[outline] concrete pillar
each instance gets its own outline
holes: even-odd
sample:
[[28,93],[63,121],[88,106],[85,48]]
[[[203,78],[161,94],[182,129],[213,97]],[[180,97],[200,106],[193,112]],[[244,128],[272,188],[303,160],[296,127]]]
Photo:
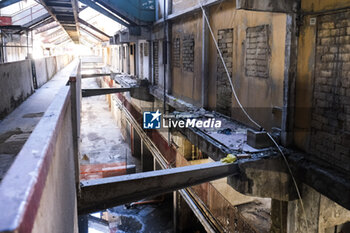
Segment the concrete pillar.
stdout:
[[130,52],[129,48],[130,50],[130,46],[129,43],[126,47],[126,57],[127,67],[127,71],[125,71],[129,74],[131,73],[130,70]]
[[141,159],[141,155],[142,151],[141,153],[142,147],[141,149],[142,141],[136,130],[133,127],[132,131],[133,129],[133,153],[132,155],[137,158],[140,159]]
[[298,38],[296,35],[298,30],[298,26],[296,24],[296,14],[287,14],[286,35],[285,42],[286,40],[285,55],[284,85],[283,102],[282,116],[281,135],[281,142],[283,146],[290,146],[293,142],[294,115],[295,99],[295,93],[297,62],[297,46]]
[[340,231],[335,231],[336,226],[345,227],[340,225],[350,221],[350,211],[342,207],[336,203],[332,201],[307,185],[303,185],[301,190],[302,194],[302,198],[305,210],[308,227],[306,225],[305,216],[302,210],[301,205],[299,200],[292,201],[288,202],[287,221],[287,232],[290,233],[328,233],[329,231],[336,232],[342,232]]
[[174,199],[174,225],[175,231],[173,232],[205,232],[204,228],[203,227],[196,216],[195,216],[193,212],[186,202],[179,193],[180,192],[175,192]]
[[143,142],[142,144],[141,162],[142,171],[145,172],[149,171],[153,171],[154,167],[153,155],[151,153],[148,149],[146,145]]
[[273,233],[287,233],[287,220],[288,206],[288,202],[284,201],[276,200],[277,199],[272,199],[271,204],[271,228],[270,232]]
[[88,215],[79,215],[78,218],[78,225],[79,233],[88,233]]

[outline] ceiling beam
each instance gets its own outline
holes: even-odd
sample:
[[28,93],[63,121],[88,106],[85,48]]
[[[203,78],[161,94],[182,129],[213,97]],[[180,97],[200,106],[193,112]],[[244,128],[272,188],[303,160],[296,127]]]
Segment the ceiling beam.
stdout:
[[53,22],[49,24],[43,25],[39,27],[38,28],[37,30],[36,28],[36,33],[39,34],[47,31],[60,26],[55,20],[54,22]]
[[[79,43],[79,32],[78,17],[77,19],[78,14],[77,9],[78,11],[77,0],[63,1],[44,0],[40,0],[40,2],[50,14],[53,18],[56,21],[60,24],[67,34],[75,43]],[[55,12],[55,7],[60,10],[56,11]],[[65,8],[67,9],[63,12],[61,11]]]
[[98,41],[102,42],[103,40],[89,31],[84,28],[81,28],[82,32]]
[[84,20],[80,18],[78,20],[80,21],[78,22],[92,29],[100,34],[104,35],[104,36],[109,38],[112,36],[110,36],[104,32],[92,25]]

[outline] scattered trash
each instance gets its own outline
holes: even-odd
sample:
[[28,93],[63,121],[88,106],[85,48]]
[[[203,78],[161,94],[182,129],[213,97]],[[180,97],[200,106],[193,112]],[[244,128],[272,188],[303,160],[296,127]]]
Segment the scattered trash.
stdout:
[[237,157],[236,156],[232,154],[228,154],[227,157],[224,158],[220,160],[222,163],[234,163],[237,159]]
[[227,135],[231,135],[232,133],[232,129],[228,128],[224,128],[226,129],[219,130],[218,133],[224,134]]
[[89,157],[85,154],[84,154],[82,158],[82,160],[86,161],[90,161]]

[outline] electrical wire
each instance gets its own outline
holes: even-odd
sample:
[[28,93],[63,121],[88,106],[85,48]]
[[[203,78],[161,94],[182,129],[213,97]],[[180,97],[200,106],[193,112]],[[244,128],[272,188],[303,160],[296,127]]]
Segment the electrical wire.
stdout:
[[300,191],[287,159],[281,148],[276,141],[269,132],[268,132],[249,115],[241,103],[238,97],[232,82],[231,77],[231,76],[228,70],[220,49],[216,40],[209,21],[204,9],[202,3],[198,0],[198,2],[202,10],[202,13],[205,19],[214,42],[222,63],[225,69],[232,91],[237,102],[240,108],[249,120],[263,132],[265,132],[273,143],[275,145],[282,156],[287,167],[288,171],[290,174],[297,193],[303,213],[306,226],[307,232],[308,233],[309,231],[308,223],[306,213]]

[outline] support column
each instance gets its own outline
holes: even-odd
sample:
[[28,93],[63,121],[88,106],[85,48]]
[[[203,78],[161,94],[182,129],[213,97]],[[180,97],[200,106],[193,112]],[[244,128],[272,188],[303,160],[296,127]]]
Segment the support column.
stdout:
[[154,169],[154,162],[152,154],[150,152],[147,147],[143,142],[142,144],[142,154],[141,161],[142,171],[144,172],[153,171]]
[[[201,92],[202,98],[202,107],[207,109],[208,105],[208,69],[209,63],[208,65],[209,45],[209,30],[204,14],[202,14],[202,63],[201,72],[202,94]],[[208,18],[209,16],[209,12],[206,7],[205,9],[204,7],[205,13],[206,14]]]
[[[165,26],[164,35],[166,46],[166,61],[164,65],[164,69],[166,70],[166,75],[165,80],[166,78],[166,84],[165,86],[167,94],[171,94],[172,90],[172,63],[171,58],[172,38],[172,24],[169,20],[168,22],[166,17],[172,13],[172,0],[165,0],[164,3],[166,2],[166,7],[165,5],[166,12],[164,12],[165,15],[164,28]],[[164,50],[163,53],[164,55]]]
[[[288,202],[287,211],[287,233],[304,233],[306,232],[311,233],[348,232],[344,223],[350,222],[350,211],[342,207],[329,199],[310,187],[306,185],[302,185],[301,188],[302,198],[306,216],[305,216],[303,211],[299,200],[292,201]],[[306,225],[306,220],[308,224]]]
[[277,199],[272,199],[271,202],[271,228],[270,232],[273,233],[287,233],[287,225],[288,207],[288,202],[284,201],[276,200]]
[[294,118],[295,96],[295,90],[297,70],[297,45],[298,39],[297,35],[298,27],[296,24],[297,17],[296,14],[287,14],[286,35],[285,59],[284,82],[284,87],[283,106],[282,113],[281,138],[281,142],[283,146],[288,146],[292,144],[293,138]]

